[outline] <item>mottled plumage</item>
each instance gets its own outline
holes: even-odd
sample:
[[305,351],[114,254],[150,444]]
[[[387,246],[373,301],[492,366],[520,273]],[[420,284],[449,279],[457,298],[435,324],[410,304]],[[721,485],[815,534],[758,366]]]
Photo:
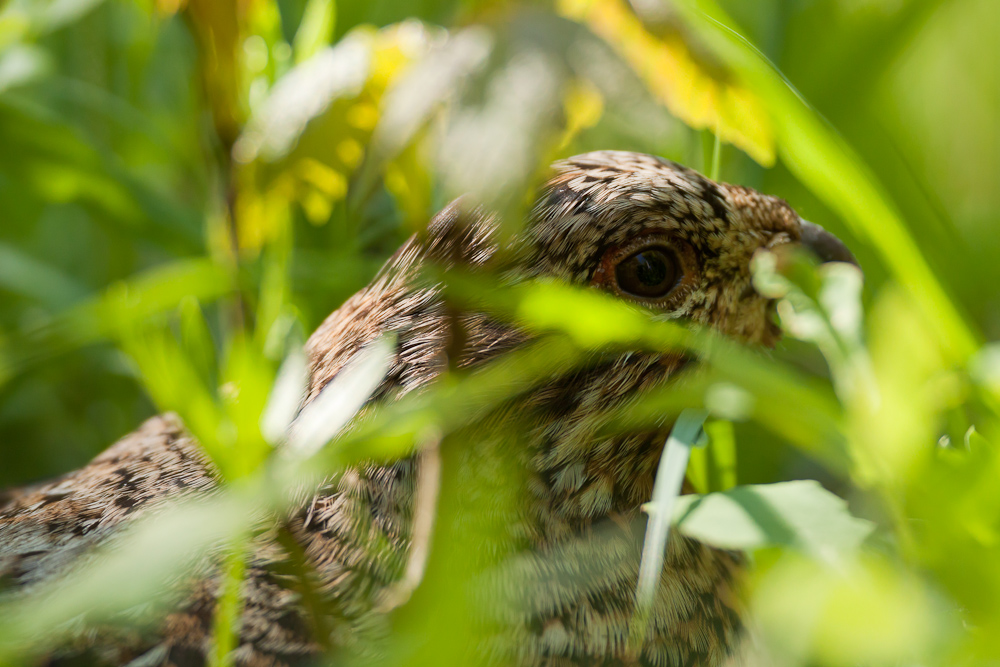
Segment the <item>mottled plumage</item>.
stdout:
[[[604,412],[669,379],[688,362],[681,356],[634,353],[596,355],[583,366],[555,373],[526,394],[508,402],[467,433],[476,441],[462,456],[463,502],[487,512],[494,529],[481,545],[493,616],[482,621],[494,630],[469,660],[497,659],[523,665],[592,664],[721,665],[737,646],[741,630],[736,591],[739,556],[680,537],[672,538],[647,640],[639,652],[627,646],[643,528],[639,506],[649,499],[666,428],[608,436],[599,431]],[[474,367],[527,343],[527,335],[481,313],[456,312],[417,273],[426,262],[472,270],[489,263],[511,279],[553,277],[578,285],[591,285],[641,303],[667,317],[693,320],[751,344],[773,345],[778,332],[768,318],[768,302],[751,288],[749,264],[756,251],[817,236],[784,202],[741,187],[718,184],[676,164],[642,154],[598,151],[560,162],[522,231],[499,252],[496,224],[488,214],[453,203],[431,222],[426,232],[407,241],[369,286],[351,298],[322,324],[308,342],[311,400],[361,348],[386,332],[395,333],[398,347],[393,366],[367,409],[427,385],[448,366]],[[403,572],[410,546],[417,458],[347,470],[290,517],[285,528],[306,555],[331,609],[318,638],[315,620],[303,612],[280,566],[289,556],[269,532],[262,536],[249,566],[238,663],[249,665],[293,664],[332,645],[363,653],[376,650],[364,640],[379,633],[377,604]],[[60,571],[126,520],[180,494],[208,492],[217,484],[214,469],[174,416],[153,418],[84,468],[55,482],[19,493],[0,513],[0,574],[16,586],[27,587]],[[90,639],[91,654],[106,662],[125,663],[142,655],[144,664],[201,664],[208,649],[216,584],[202,576],[156,633]],[[514,484],[498,482],[497,460],[516,475]],[[89,643],[82,640],[69,649],[53,650],[54,662]],[[660,283],[670,289],[639,299],[626,286],[653,293]]]

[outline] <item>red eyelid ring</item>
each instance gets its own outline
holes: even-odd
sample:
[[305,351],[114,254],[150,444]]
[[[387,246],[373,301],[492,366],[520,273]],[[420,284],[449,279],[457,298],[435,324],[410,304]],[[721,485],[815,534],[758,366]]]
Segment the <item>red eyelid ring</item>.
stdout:
[[[606,289],[623,298],[650,306],[657,307],[672,305],[688,294],[693,287],[698,277],[698,266],[695,251],[690,244],[663,231],[645,230],[625,242],[609,247],[604,253],[591,281],[591,285]],[[665,247],[675,254],[680,264],[681,277],[677,284],[668,294],[655,299],[638,297],[621,290],[617,284],[616,271],[617,264],[638,251],[654,247]]]

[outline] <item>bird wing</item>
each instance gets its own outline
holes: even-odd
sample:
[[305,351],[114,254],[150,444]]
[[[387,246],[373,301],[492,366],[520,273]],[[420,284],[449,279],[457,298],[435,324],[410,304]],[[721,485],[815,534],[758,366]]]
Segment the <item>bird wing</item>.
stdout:
[[12,494],[13,498],[0,512],[0,577],[19,587],[26,587],[63,571],[73,560],[110,535],[125,521],[172,497],[211,489],[217,482],[213,466],[175,416],[168,414],[151,418],[80,469],[50,482]]
[[[408,521],[412,503],[413,461],[406,459],[387,465],[364,465],[347,471],[315,495],[310,503],[261,536],[251,548],[243,585],[240,642],[232,658],[240,665],[297,663],[321,650],[339,618],[359,619],[372,605],[375,592],[400,576],[409,542]],[[6,504],[0,504],[0,577],[22,591],[59,574],[133,518],[184,494],[210,492],[220,482],[215,468],[177,416],[155,416],[80,469],[56,480],[7,493]],[[328,318],[309,341],[311,399],[334,378],[358,350],[387,331],[397,336],[397,353],[389,373],[375,393],[376,402],[418,389],[434,378],[447,363],[444,356],[450,333],[446,311],[435,289],[414,289],[410,282],[423,260],[481,263],[489,256],[490,223],[476,214],[468,224],[460,224],[465,214],[454,204],[436,216],[425,239],[412,238],[389,262],[378,277]],[[136,640],[99,630],[71,651],[102,646],[101,663],[142,665],[203,663],[213,641],[213,618],[220,582],[216,571],[193,574],[182,604],[166,618],[155,635]],[[490,355],[514,346],[520,336],[485,336],[486,325],[470,320],[467,326],[474,349],[487,338]],[[309,607],[317,588],[326,601]],[[386,548],[373,552],[370,544],[383,544]],[[468,354],[473,361],[484,355]]]

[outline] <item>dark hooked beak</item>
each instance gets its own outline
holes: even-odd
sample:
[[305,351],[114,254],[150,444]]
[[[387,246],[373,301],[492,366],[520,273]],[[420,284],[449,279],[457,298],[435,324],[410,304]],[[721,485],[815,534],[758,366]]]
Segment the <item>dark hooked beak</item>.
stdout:
[[860,268],[859,263],[849,249],[838,238],[815,223],[800,219],[801,227],[801,244],[813,251],[822,262],[844,262],[852,264]]

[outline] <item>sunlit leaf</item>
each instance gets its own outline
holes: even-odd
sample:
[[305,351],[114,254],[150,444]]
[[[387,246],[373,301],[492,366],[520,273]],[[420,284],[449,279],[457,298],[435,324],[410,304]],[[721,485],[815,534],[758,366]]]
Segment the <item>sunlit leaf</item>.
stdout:
[[42,77],[50,72],[52,68],[52,63],[48,53],[39,48],[23,45],[13,45],[4,50],[0,51],[0,94],[8,89],[25,84]]
[[57,30],[82,18],[100,4],[104,0],[11,0],[0,4],[0,48],[6,43],[4,38],[20,32],[22,36],[26,33],[37,35]]
[[774,253],[759,253],[753,261],[754,285],[763,294],[778,301],[777,310],[783,329],[791,336],[813,343],[821,350],[830,366],[837,391],[843,402],[861,409],[877,409],[880,398],[872,373],[870,358],[863,342],[861,298],[863,283],[862,273],[856,266],[842,262],[833,262],[815,266],[810,258],[796,252],[784,258],[784,275],[777,270],[778,259]]
[[472,75],[482,69],[493,44],[493,36],[480,27],[469,27],[435,39],[426,54],[389,86],[380,106],[380,115],[371,139],[370,151],[359,173],[358,200],[370,194],[377,176],[384,174],[385,184],[400,205],[412,227],[424,224],[429,217],[432,188],[428,150],[424,137],[433,118],[458,96]]
[[239,647],[242,624],[241,614],[244,608],[242,592],[243,583],[246,573],[246,555],[244,545],[239,541],[226,559],[222,576],[221,591],[216,603],[213,627],[213,646],[208,658],[208,664],[212,667],[228,667],[235,663],[232,651]]
[[516,55],[498,61],[483,74],[482,89],[472,86],[451,109],[435,143],[435,163],[444,194],[449,198],[465,195],[498,211],[505,230],[514,231],[520,223],[526,203],[525,192],[532,187],[540,164],[546,161],[558,144],[555,140],[563,129],[562,96],[569,79],[560,61],[540,44],[529,42],[520,46]]
[[225,416],[224,429],[232,429],[231,433],[224,432],[223,446],[231,444],[233,451],[229,453],[229,469],[238,477],[246,476],[256,471],[272,449],[260,430],[260,418],[265,409],[274,383],[276,366],[253,341],[236,333],[229,341],[220,375],[219,397]]
[[[695,457],[704,457],[705,477],[707,482],[703,492],[714,491],[726,491],[737,485],[737,446],[732,422],[722,419],[715,419],[706,423],[705,430],[708,440],[708,446],[692,451],[692,463]],[[715,414],[726,414],[714,410],[710,394],[706,394],[706,407]]]
[[353,357],[309,404],[293,424],[288,437],[288,451],[295,456],[305,458],[311,456],[343,429],[368,400],[387,374],[395,354],[395,341],[390,337],[378,339],[361,350]]
[[941,349],[932,329],[923,319],[914,300],[897,286],[882,290],[871,311],[868,332],[872,372],[879,398],[877,403],[853,405],[850,413],[854,456],[859,463],[858,476],[868,484],[875,480],[893,490],[932,454],[939,435],[938,426],[941,413],[959,400],[963,389],[958,377],[948,371],[947,352]]
[[308,0],[304,9],[302,18],[294,39],[294,49],[296,62],[304,62],[316,54],[324,47],[329,44],[334,31],[336,20],[336,2],[332,0]]
[[179,306],[180,324],[180,337],[183,350],[206,385],[211,387],[216,368],[216,358],[214,342],[198,299],[192,295],[183,296]]
[[936,605],[933,597],[917,578],[894,563],[868,559],[853,563],[846,568],[832,569],[801,558],[788,558],[780,561],[757,585],[753,602],[754,613],[773,653],[795,664],[817,664],[833,666],[919,664],[922,657],[955,627]]
[[157,267],[136,275],[132,279],[114,284],[97,297],[85,300],[35,327],[22,332],[17,348],[0,357],[0,376],[22,371],[29,365],[49,356],[105,339],[112,339],[132,333],[151,318],[173,310],[187,298],[194,298],[205,303],[214,301],[234,290],[232,276],[223,268],[206,258],[180,261]]
[[234,289],[232,276],[224,268],[207,259],[190,259],[156,267],[112,286],[95,302],[80,307],[72,317],[96,326],[105,335],[110,335],[121,329],[127,330],[134,324],[143,322],[153,315],[173,309],[187,297],[194,297],[205,302],[214,300]]
[[856,554],[861,544],[872,532],[873,526],[870,522],[852,517],[845,502],[812,480],[805,480],[764,485],[740,486],[726,491],[700,496],[689,495],[679,498],[674,514],[678,529],[685,534],[721,548],[751,550],[777,546],[797,549],[824,562],[839,563]]
[[236,158],[243,163],[259,159],[265,162],[274,162],[286,156],[296,145],[309,122],[324,113],[335,99],[357,97],[370,74],[373,34],[369,31],[356,32],[333,47],[324,50],[292,70],[275,85],[267,101],[250,120],[234,150]]
[[563,151],[580,132],[595,125],[600,119],[603,113],[605,104],[600,91],[592,84],[585,80],[575,80],[570,82],[564,95],[563,105],[565,110],[566,120],[566,126],[557,151]]
[[277,445],[285,441],[288,436],[290,428],[298,412],[306,393],[309,378],[307,360],[304,351],[296,347],[288,354],[279,371],[265,409],[261,416],[261,431],[266,440],[273,445]]
[[673,388],[649,391],[639,400],[624,406],[617,425],[622,428],[638,428],[661,424],[665,413],[675,414],[685,407],[699,407],[713,395],[708,389],[715,385],[717,416],[723,418],[752,418],[835,467],[844,467],[842,411],[824,386],[786,367],[770,362],[751,351],[714,333],[655,318],[648,312],[603,293],[548,280],[522,284],[510,290],[498,290],[494,284],[464,278],[456,271],[452,271],[445,290],[460,302],[476,308],[485,307],[519,323],[528,330],[542,332],[562,332],[585,350],[607,346],[695,353],[711,367],[714,375],[699,379],[710,384],[699,389],[698,405],[679,404]]

